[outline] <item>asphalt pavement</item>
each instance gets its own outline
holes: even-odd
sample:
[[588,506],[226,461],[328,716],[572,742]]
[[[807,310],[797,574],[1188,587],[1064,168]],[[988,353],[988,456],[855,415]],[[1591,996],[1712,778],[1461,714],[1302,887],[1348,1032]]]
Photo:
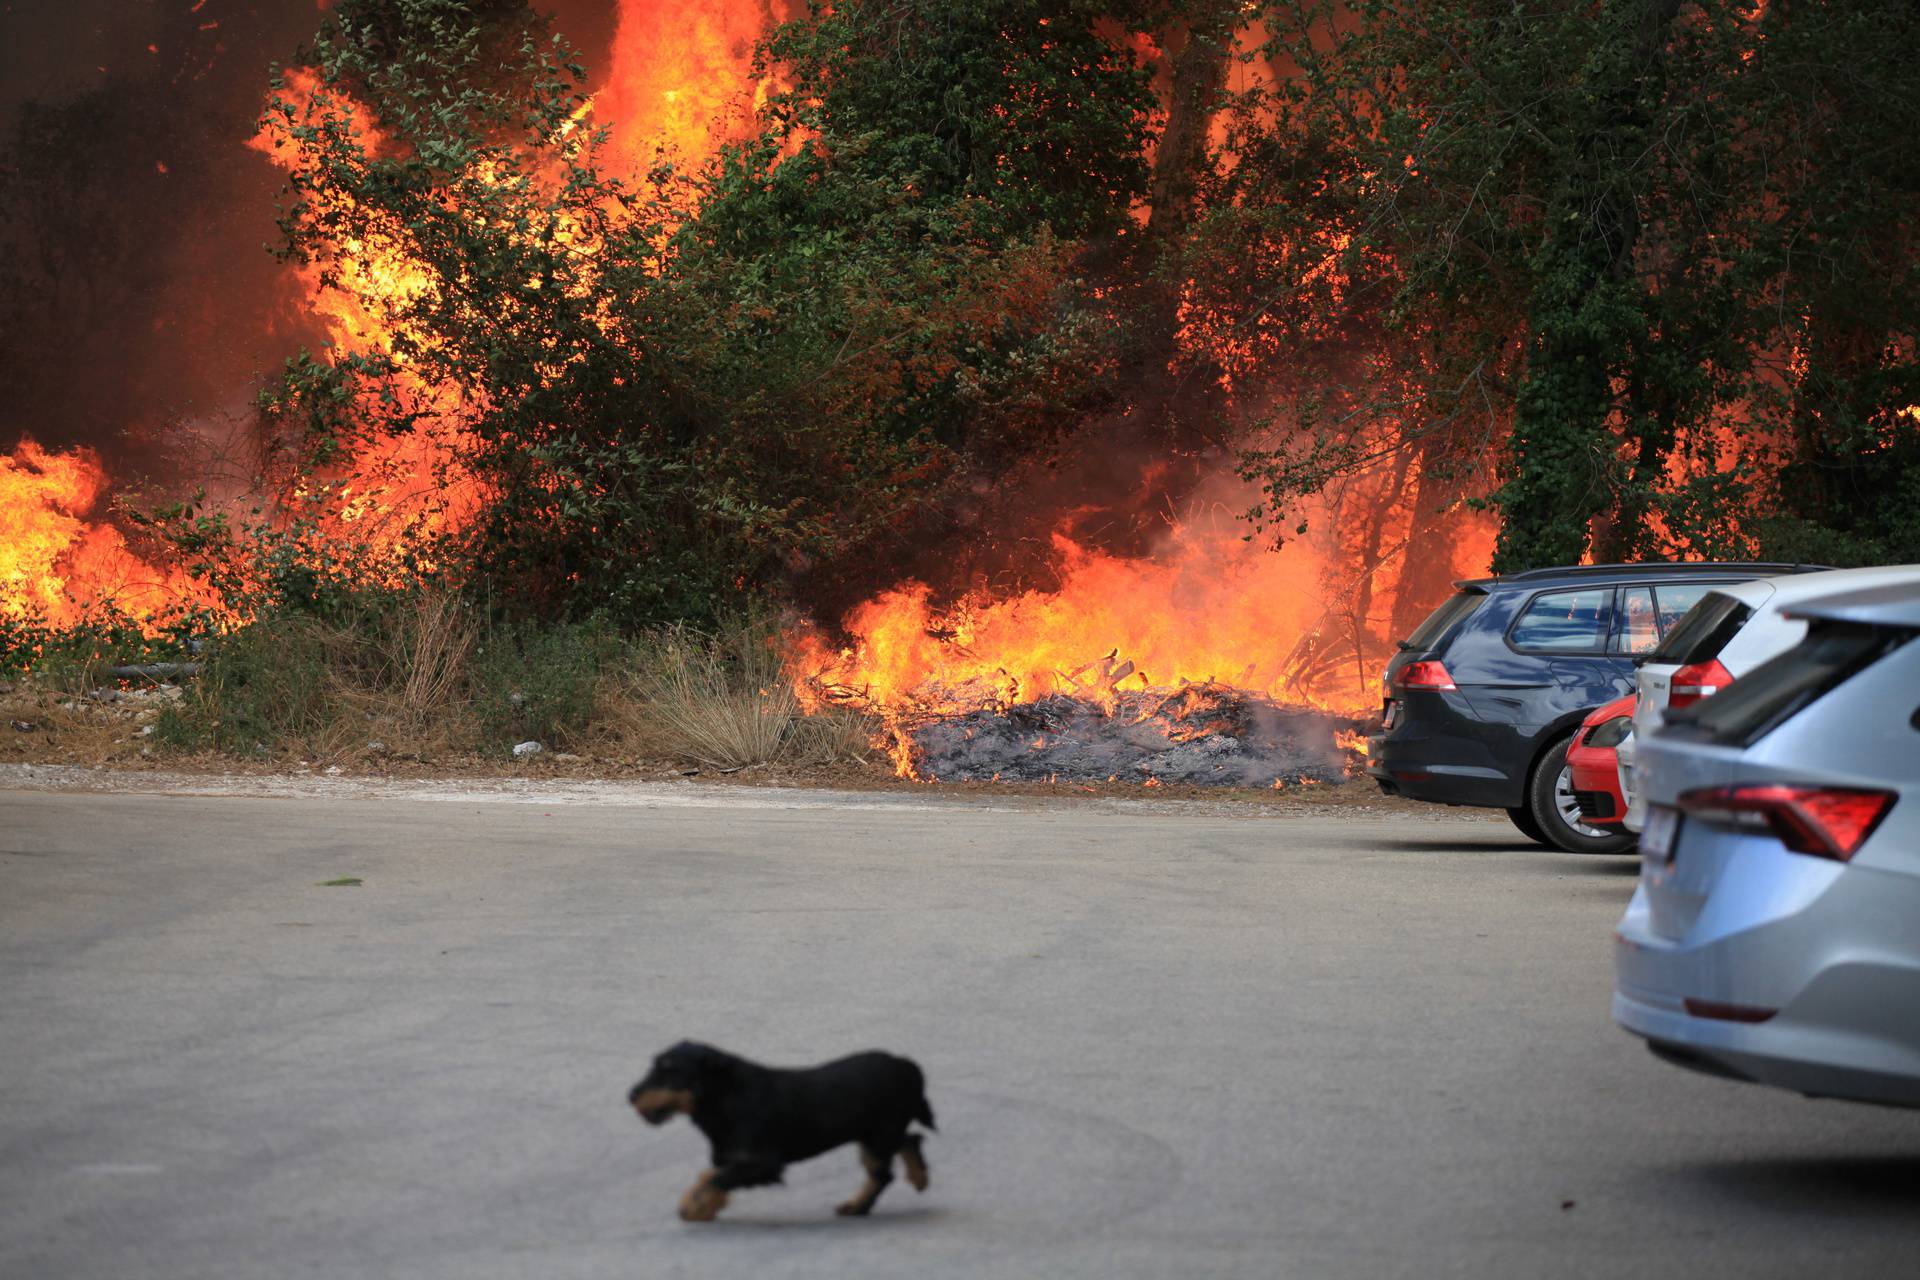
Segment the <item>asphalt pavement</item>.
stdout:
[[[1531,848],[1501,820],[1167,813],[1143,809],[714,799],[692,803],[0,793],[0,1277],[97,1277],[1222,1277],[1911,1275],[1920,1250],[1920,1115],[1805,1099],[1667,1068],[1608,1021],[1610,932],[1632,887],[1632,859],[1584,859]],[[940,1122],[925,1195],[896,1182],[864,1221],[831,1214],[862,1178],[850,1149],[791,1168],[787,1187],[741,1193],[717,1224],[682,1224],[673,1207],[707,1153],[686,1121],[648,1129],[623,1102],[653,1052],[685,1036],[783,1065],[879,1046],[919,1060]]]

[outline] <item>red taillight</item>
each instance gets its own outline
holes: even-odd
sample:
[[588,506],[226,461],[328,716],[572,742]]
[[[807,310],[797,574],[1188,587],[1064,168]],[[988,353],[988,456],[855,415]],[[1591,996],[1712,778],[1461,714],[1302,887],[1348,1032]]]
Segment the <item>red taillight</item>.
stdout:
[[1668,706],[1673,709],[1682,708],[1711,695],[1733,681],[1733,675],[1716,659],[1683,666],[1671,676]]
[[1772,831],[1789,850],[1847,862],[1893,806],[1895,793],[1869,790],[1766,784],[1700,789],[1681,794],[1679,806],[1691,815],[1710,821]]
[[1433,660],[1423,660],[1410,663],[1399,671],[1394,678],[1393,684],[1403,690],[1452,691],[1457,687],[1442,662]]

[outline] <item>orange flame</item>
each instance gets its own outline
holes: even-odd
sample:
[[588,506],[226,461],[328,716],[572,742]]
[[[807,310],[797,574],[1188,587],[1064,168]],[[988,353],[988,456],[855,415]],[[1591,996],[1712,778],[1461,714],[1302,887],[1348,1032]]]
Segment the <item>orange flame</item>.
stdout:
[[596,119],[614,125],[612,148],[630,174],[640,178],[660,159],[685,167],[697,167],[726,143],[744,137],[770,85],[752,80],[753,46],[776,18],[772,0],[621,0],[608,80],[596,94]]
[[1328,625],[1331,617],[1321,601],[1322,557],[1302,541],[1275,554],[1245,540],[1231,517],[1200,518],[1172,528],[1157,556],[1134,561],[1086,549],[1060,533],[1052,537],[1062,583],[1056,591],[1030,590],[999,600],[978,592],[938,608],[927,585],[911,580],[855,608],[843,622],[854,643],[836,653],[816,637],[802,637],[800,667],[816,702],[836,691],[875,705],[948,713],[993,702],[1025,701],[1060,692],[1105,703],[1119,691],[1217,681],[1294,702],[1359,706],[1372,696],[1301,678],[1295,659],[1300,638]]
[[9,454],[0,454],[0,621],[38,620],[54,626],[67,626],[109,608],[150,621],[173,609],[199,602],[193,583],[183,572],[157,568],[130,550],[118,528],[92,518],[108,487],[108,478],[96,452],[82,447],[67,453],[52,453],[27,437]]
[[[812,631],[796,635],[794,671],[802,705],[852,704],[874,711],[884,724],[883,741],[901,777],[917,777],[911,730],[930,719],[1065,694],[1114,711],[1124,694],[1163,689],[1150,703],[1156,716],[1207,734],[1222,692],[1237,690],[1340,714],[1365,714],[1374,709],[1379,668],[1389,641],[1383,616],[1352,617],[1355,582],[1331,568],[1337,559],[1306,539],[1295,539],[1276,552],[1249,538],[1225,489],[1210,487],[1211,501],[1196,501],[1146,558],[1128,559],[1088,549],[1059,532],[1053,538],[1059,587],[1000,596],[978,591],[938,606],[928,585],[910,580],[854,608],[842,622],[852,642],[837,650]],[[1457,532],[1454,563],[1464,572],[1483,572],[1492,548],[1492,529],[1469,523]],[[1342,733],[1337,746],[1363,752],[1360,734]]]
[[[751,75],[753,45],[773,17],[766,2],[674,3],[663,0],[622,0],[609,77],[562,127],[566,137],[584,120],[615,125],[612,159],[638,181],[660,157],[693,167],[746,129],[757,97]],[[458,529],[481,507],[485,494],[461,460],[470,448],[458,407],[417,379],[405,388],[426,411],[407,435],[364,442],[350,461],[298,493],[327,529],[379,554],[415,553],[436,534]],[[338,284],[324,288],[320,263],[302,264],[294,273],[304,303],[340,351],[381,353],[399,360],[408,343],[423,342],[425,335],[403,332],[400,314],[438,286],[430,271],[410,254],[401,237],[375,233],[331,245],[327,265]],[[333,98],[351,112],[363,145],[376,154],[388,144],[363,111],[335,90]],[[310,103],[322,86],[310,70],[289,73],[284,93],[297,107]],[[272,129],[264,129],[249,142],[277,164],[290,167],[298,159]],[[569,238],[576,229],[559,225],[555,234]]]

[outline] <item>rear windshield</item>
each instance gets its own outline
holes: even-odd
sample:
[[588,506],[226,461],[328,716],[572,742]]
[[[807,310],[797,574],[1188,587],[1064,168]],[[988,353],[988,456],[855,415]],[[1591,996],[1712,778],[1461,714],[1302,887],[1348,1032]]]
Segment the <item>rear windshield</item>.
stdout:
[[1486,598],[1485,592],[1477,589],[1461,589],[1442,604],[1402,642],[1400,648],[1408,650],[1423,650],[1433,648],[1459,622],[1472,613]]
[[1646,661],[1655,664],[1687,665],[1713,660],[1753,614],[1751,608],[1729,595],[1715,591],[1707,594],[1667,631],[1660,644],[1647,655]]
[[1802,642],[1765,663],[1711,697],[1665,715],[1676,736],[1731,745],[1748,746],[1874,662],[1913,638],[1913,634],[1853,624],[1832,623],[1814,628]]

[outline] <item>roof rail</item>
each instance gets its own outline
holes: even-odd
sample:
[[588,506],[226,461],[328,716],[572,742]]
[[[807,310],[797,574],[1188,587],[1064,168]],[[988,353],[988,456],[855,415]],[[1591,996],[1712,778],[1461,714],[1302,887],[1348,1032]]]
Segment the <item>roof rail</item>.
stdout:
[[1724,570],[1754,572],[1756,577],[1825,570],[1831,566],[1800,563],[1729,561],[1656,561],[1543,567],[1519,571],[1514,573],[1459,580],[1455,586],[1484,585],[1506,582],[1521,582],[1550,578],[1575,578],[1629,574],[1649,574],[1657,576],[1669,573]]

